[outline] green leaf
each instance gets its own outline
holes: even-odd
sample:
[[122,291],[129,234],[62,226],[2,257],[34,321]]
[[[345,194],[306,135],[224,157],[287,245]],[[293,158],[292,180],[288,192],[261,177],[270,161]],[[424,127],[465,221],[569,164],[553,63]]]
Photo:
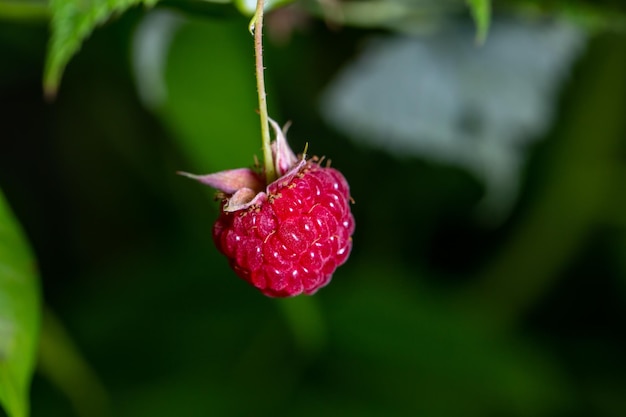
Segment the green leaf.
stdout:
[[27,417],[29,408],[28,391],[35,363],[40,316],[40,299],[37,273],[34,259],[18,225],[0,192],[0,402],[9,417]]
[[51,35],[44,75],[44,89],[46,96],[53,97],[56,93],[64,70],[70,59],[80,48],[84,41],[98,25],[102,24],[114,14],[121,13],[132,6],[142,3],[149,7],[153,5],[159,0],[51,0],[50,6],[52,15],[51,26]]
[[486,39],[490,23],[491,15],[491,0],[467,0],[469,6],[476,25],[476,40],[478,44],[482,44]]

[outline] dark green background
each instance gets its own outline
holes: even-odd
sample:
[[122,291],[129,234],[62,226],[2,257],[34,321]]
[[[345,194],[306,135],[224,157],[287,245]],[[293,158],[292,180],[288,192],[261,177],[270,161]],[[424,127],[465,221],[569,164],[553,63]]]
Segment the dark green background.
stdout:
[[[464,171],[416,158],[396,159],[347,140],[323,124],[316,109],[320,91],[341,66],[354,55],[371,31],[350,29],[331,31],[319,20],[284,45],[266,43],[270,108],[277,121],[294,121],[289,134],[292,147],[329,156],[351,183],[356,224],[352,257],[336,273],[331,284],[314,296],[283,300],[265,298],[234,275],[212,244],[211,228],[218,211],[210,190],[174,174],[177,169],[201,173],[250,165],[254,154],[260,155],[251,40],[242,16],[196,17],[178,36],[166,73],[171,88],[169,102],[151,113],[137,99],[130,68],[131,36],[143,11],[133,10],[96,31],[68,67],[57,99],[49,104],[42,99],[41,79],[48,33],[44,24],[0,22],[0,184],[28,236],[38,259],[46,301],[106,389],[109,405],[67,367],[72,397],[82,399],[84,416],[478,416],[626,416],[626,53],[626,36],[617,34],[594,35],[560,98],[557,119],[547,136],[532,148],[524,171],[521,198],[504,222],[493,227],[477,221],[475,209],[484,192],[480,183]],[[77,415],[60,386],[39,372],[32,386],[32,417]]]

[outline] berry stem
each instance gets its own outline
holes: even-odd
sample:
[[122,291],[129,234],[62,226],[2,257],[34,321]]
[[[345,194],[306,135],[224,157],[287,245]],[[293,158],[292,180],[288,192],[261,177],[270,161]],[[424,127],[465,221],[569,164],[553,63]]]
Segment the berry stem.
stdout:
[[254,35],[255,63],[259,111],[261,127],[262,143],[265,174],[267,185],[276,179],[276,173],[272,154],[270,133],[269,126],[269,118],[267,108],[264,74],[262,32],[263,26],[264,0],[257,0],[256,10],[254,15],[250,24],[250,28]]

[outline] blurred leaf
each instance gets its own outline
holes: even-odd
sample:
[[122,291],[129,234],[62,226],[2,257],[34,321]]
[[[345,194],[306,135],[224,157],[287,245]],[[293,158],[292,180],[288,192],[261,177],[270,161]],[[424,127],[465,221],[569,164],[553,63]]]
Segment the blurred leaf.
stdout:
[[469,6],[476,25],[477,29],[476,39],[477,43],[482,44],[486,39],[489,28],[491,15],[491,0],[467,0]]
[[39,369],[59,390],[63,392],[70,401],[77,415],[84,417],[106,417],[110,415],[109,402],[107,394],[97,377],[80,353],[60,321],[55,317],[51,311],[46,311],[42,323],[39,357]]
[[49,12],[47,2],[44,0],[26,0],[28,1],[12,0],[9,1],[3,0],[0,3],[0,19],[23,20],[36,20],[48,18]]
[[626,30],[626,9],[622,6],[618,8],[618,3],[609,4],[608,2],[558,1],[545,2],[539,1],[515,0],[510,2],[506,6],[512,6],[511,10],[516,14],[532,17],[562,16],[576,23],[593,32],[614,31],[622,31]]
[[463,0],[368,0],[364,1],[322,2],[304,2],[303,4],[312,12],[328,21],[346,25],[361,27],[371,27],[386,28],[405,33],[431,33],[440,28],[449,17],[457,13],[465,13],[466,9]]
[[590,4],[576,3],[568,3],[560,8],[560,12],[570,19],[593,31],[599,32],[604,31],[622,31],[626,30],[626,14],[617,10],[609,10],[600,6]]
[[[180,18],[167,18],[162,11],[156,11],[146,17],[137,29],[133,52],[136,78],[142,98],[154,100],[148,103],[162,118],[171,131],[182,151],[190,160],[192,167],[179,167],[184,170],[200,173],[253,165],[253,155],[261,149],[260,125],[255,110],[257,106],[253,54],[253,40],[247,29],[247,18],[180,22]],[[148,48],[154,50],[151,58],[147,53]]]
[[551,125],[559,87],[567,78],[572,64],[586,42],[585,32],[565,21],[537,22],[532,23],[512,20],[497,20],[492,23],[490,42],[477,49],[470,39],[472,29],[469,25],[459,25],[431,37],[397,36],[375,39],[366,44],[358,58],[339,73],[327,88],[320,106],[323,117],[338,129],[361,143],[367,142],[401,156],[414,155],[466,169],[486,184],[487,192],[481,206],[490,221],[505,214],[517,196],[520,172],[525,156],[526,144],[541,138]]
[[9,417],[27,417],[29,408],[28,399],[28,391],[35,362],[39,323],[39,292],[37,274],[34,261],[27,243],[2,194],[0,194],[0,403],[5,409]]
[[[597,227],[603,223],[610,206],[615,203],[616,182],[621,194],[623,185],[621,161],[616,157],[623,148],[624,119],[622,110],[626,105],[626,52],[624,36],[607,35],[595,39],[586,61],[586,75],[578,78],[569,106],[563,110],[563,123],[559,125],[559,146],[541,180],[541,185],[533,202],[517,225],[516,231],[500,247],[500,255],[492,260],[472,289],[476,305],[497,323],[506,326],[522,318],[546,293],[561,276],[563,268],[578,252]],[[603,108],[600,112],[590,112],[589,108]]]
[[193,16],[196,18],[205,17],[214,19],[237,16],[241,13],[233,6],[231,0],[159,0],[159,9],[163,10],[163,9],[179,11],[188,16]]
[[159,0],[85,0],[81,1],[71,0],[51,0],[50,6],[52,15],[51,28],[51,35],[47,59],[44,74],[44,91],[47,96],[54,96],[58,88],[64,69],[72,57],[80,48],[84,41],[98,25],[102,24],[114,14],[122,12],[132,6],[142,3],[149,7],[153,5]]
[[[237,7],[244,15],[251,16],[255,13],[257,1],[255,0],[234,0],[234,2]],[[269,11],[291,3],[295,0],[265,0],[264,10]]]
[[336,402],[351,410],[367,397],[367,408],[383,410],[393,404],[393,410],[408,410],[404,413],[388,412],[383,415],[465,416],[551,416],[555,410],[565,410],[572,399],[568,394],[566,380],[548,353],[519,336],[490,329],[487,323],[474,318],[467,310],[460,309],[428,286],[419,284],[420,276],[396,263],[392,269],[385,263],[370,259],[343,273],[343,279],[354,284],[342,293],[333,292],[326,312],[336,355],[332,369],[325,372],[330,378],[326,383],[344,387],[337,397],[325,397],[325,402],[307,402],[314,405],[304,415],[343,415],[339,412],[325,413],[331,403]]

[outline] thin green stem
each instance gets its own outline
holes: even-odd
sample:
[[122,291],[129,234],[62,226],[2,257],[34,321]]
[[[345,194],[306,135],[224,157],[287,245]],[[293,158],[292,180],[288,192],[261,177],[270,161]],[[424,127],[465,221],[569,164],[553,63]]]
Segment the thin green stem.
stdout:
[[276,174],[271,147],[271,141],[269,127],[269,120],[267,108],[264,74],[262,32],[263,26],[264,0],[257,0],[257,5],[255,14],[251,23],[251,27],[254,31],[255,65],[260,118],[263,150],[265,174],[266,180],[268,184],[276,179]]

